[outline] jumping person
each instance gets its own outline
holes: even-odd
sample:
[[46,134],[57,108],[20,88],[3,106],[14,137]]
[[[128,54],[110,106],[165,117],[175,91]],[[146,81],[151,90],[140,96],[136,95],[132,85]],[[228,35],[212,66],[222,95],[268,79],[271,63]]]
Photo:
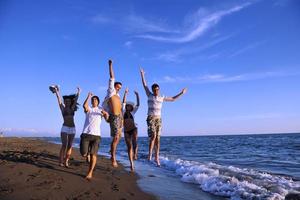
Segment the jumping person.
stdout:
[[138,109],[140,104],[139,96],[138,92],[135,91],[136,99],[137,103],[136,105],[132,102],[126,101],[128,92],[128,88],[125,89],[123,100],[123,110],[124,128],[124,132],[125,140],[127,147],[128,155],[131,167],[131,171],[134,172],[134,166],[133,159],[136,160],[137,158],[137,152],[138,148],[137,143],[137,136],[138,132],[137,130],[137,126],[134,120],[134,116]]
[[69,161],[72,151],[72,145],[74,137],[75,137],[76,131],[74,120],[74,115],[78,108],[78,106],[77,101],[80,94],[80,89],[81,88],[77,87],[77,92],[76,94],[68,95],[64,95],[63,98],[63,103],[61,96],[59,92],[59,87],[57,86],[50,86],[50,90],[56,95],[58,102],[63,118],[63,125],[61,129],[61,139],[62,145],[60,150],[59,161],[59,165],[62,166],[69,167]]
[[161,113],[162,103],[165,101],[173,102],[181,96],[186,93],[187,89],[188,88],[185,88],[178,94],[172,97],[169,97],[161,96],[159,91],[160,89],[159,85],[155,83],[151,86],[152,92],[150,92],[145,79],[145,73],[143,69],[140,69],[143,87],[144,87],[146,94],[148,98],[148,110],[147,125],[148,129],[149,145],[149,149],[148,160],[151,161],[152,159],[152,153],[154,145],[155,147],[155,160],[157,164],[157,166],[160,166],[159,156],[160,146],[160,138],[162,126]]
[[111,147],[111,151],[110,149],[112,165],[113,167],[117,167],[118,165],[116,159],[116,149],[118,144],[121,137],[122,129],[123,125],[122,106],[120,98],[119,93],[122,87],[122,83],[120,82],[115,82],[115,78],[113,69],[112,60],[108,60],[109,68],[109,75],[110,75],[108,88],[107,92],[107,96],[106,96],[104,101],[103,106],[105,110],[108,110],[109,114],[110,132],[111,138],[112,136]]
[[[80,146],[80,152],[83,157],[87,157],[89,162],[89,169],[87,174],[86,179],[90,180],[92,177],[93,171],[96,164],[97,158],[97,154],[99,147],[101,139],[101,132],[100,128],[102,117],[104,117],[106,121],[107,119],[108,121],[108,113],[102,109],[99,105],[100,101],[98,96],[93,96],[93,94],[92,93],[88,93],[88,95],[85,101],[83,106],[84,108],[84,112],[86,113],[86,117],[84,126],[83,131],[81,135]],[[88,106],[88,102],[90,98],[91,100],[92,107]]]

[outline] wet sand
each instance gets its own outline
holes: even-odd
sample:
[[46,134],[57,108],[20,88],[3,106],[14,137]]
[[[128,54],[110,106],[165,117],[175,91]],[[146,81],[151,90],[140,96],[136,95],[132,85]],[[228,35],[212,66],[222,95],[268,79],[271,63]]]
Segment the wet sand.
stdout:
[[58,154],[60,149],[60,145],[52,144],[41,140],[25,138],[0,138],[0,200],[49,199],[104,199],[127,200],[132,199],[140,200],[157,199],[154,195],[148,194],[142,191],[137,185],[137,176],[125,170],[121,164],[118,168],[112,168],[110,160],[101,156],[98,156],[97,164],[91,181],[87,181],[85,178],[88,168],[88,164],[80,155],[78,149],[73,148],[73,152],[70,162],[70,168],[62,167],[58,166]]

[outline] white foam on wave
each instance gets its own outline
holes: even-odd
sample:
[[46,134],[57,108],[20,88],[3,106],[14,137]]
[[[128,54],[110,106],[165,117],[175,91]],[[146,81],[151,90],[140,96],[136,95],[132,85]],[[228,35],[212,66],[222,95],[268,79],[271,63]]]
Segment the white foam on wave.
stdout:
[[177,175],[181,176],[181,181],[189,183],[198,184],[202,190],[220,196],[229,197],[233,200],[246,199],[257,199],[278,200],[285,199],[285,196],[290,192],[295,191],[299,191],[300,187],[300,181],[293,181],[292,178],[278,175],[273,175],[265,172],[261,172],[253,169],[243,169],[232,166],[224,166],[213,163],[202,163],[194,161],[190,161],[179,159],[173,160],[166,157],[160,157],[162,166],[170,170],[174,171]]

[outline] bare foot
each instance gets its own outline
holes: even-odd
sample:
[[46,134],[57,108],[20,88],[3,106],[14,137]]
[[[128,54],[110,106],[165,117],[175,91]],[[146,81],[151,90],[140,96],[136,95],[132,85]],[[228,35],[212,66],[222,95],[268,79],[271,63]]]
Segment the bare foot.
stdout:
[[131,173],[134,173],[134,167],[132,166],[129,168],[131,169]]
[[112,165],[114,168],[118,167],[117,161],[112,161]]
[[66,160],[65,163],[64,167],[65,166],[67,168],[69,168],[70,164],[69,165],[69,160]]
[[92,174],[88,174],[85,178],[86,180],[91,181],[92,177]]
[[160,162],[158,158],[156,161],[158,167],[160,167],[160,165],[161,167]]

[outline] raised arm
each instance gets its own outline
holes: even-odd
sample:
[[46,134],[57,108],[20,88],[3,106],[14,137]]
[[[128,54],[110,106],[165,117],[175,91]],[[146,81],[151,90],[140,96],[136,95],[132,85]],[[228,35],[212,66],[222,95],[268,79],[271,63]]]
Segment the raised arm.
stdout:
[[145,73],[143,69],[141,67],[140,70],[142,81],[143,86],[145,90],[147,96],[151,95],[150,94],[150,91],[147,85],[145,78]]
[[90,111],[89,109],[88,102],[93,95],[91,92],[89,92],[87,98],[85,100],[83,106],[85,114],[86,113]]
[[60,110],[62,111],[60,112],[63,112],[64,106],[63,102],[62,104],[62,99],[60,94],[59,91],[58,87],[55,87],[55,94],[57,98]]
[[77,92],[75,97],[74,100],[72,107],[72,110],[76,110],[75,109],[77,105],[77,103],[81,90],[78,86],[77,88]]
[[176,100],[181,96],[186,93],[187,89],[188,88],[184,88],[180,93],[172,97],[166,97],[165,96],[164,101],[167,101],[172,102]]
[[129,93],[128,86],[125,90],[123,98],[123,102],[121,103],[125,104],[126,102],[128,91]]
[[137,91],[134,91],[134,92],[136,96],[136,102],[137,102],[136,106],[139,107],[140,103],[140,100],[139,95]]
[[109,70],[110,78],[113,79],[115,78],[113,68],[113,61],[111,60],[108,61],[109,66]]

